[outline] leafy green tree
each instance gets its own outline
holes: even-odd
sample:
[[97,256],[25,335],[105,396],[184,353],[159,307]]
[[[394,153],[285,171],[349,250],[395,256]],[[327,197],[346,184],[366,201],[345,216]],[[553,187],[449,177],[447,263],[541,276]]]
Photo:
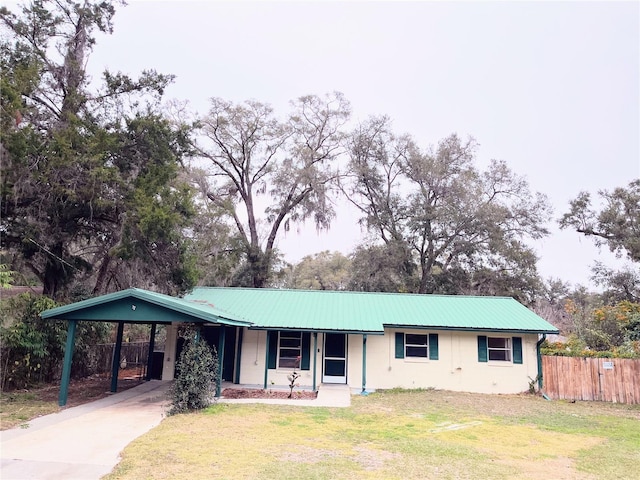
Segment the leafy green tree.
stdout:
[[[0,301],[0,342],[2,346],[2,364],[0,370],[0,385],[2,389],[28,388],[38,383],[55,381],[61,373],[61,363],[64,353],[67,331],[66,322],[60,321],[43,320],[39,315],[43,311],[58,305],[46,296],[23,294]],[[91,372],[90,346],[103,342],[108,338],[109,324],[93,322],[79,322],[72,365],[72,376],[81,377]]]
[[444,289],[459,293],[479,292],[517,294],[509,285],[526,275],[527,279],[520,287],[529,290],[537,284],[536,258],[531,248],[523,242],[525,238],[538,239],[548,234],[545,224],[550,215],[550,207],[545,195],[531,192],[526,181],[511,172],[504,162],[494,160],[484,172],[475,167],[475,142],[471,139],[463,141],[454,134],[441,141],[436,149],[421,150],[409,136],[397,136],[391,130],[388,118],[371,118],[355,130],[349,141],[349,171],[342,185],[347,197],[362,213],[362,222],[386,245],[400,245],[403,252],[402,263],[415,262],[418,280],[416,291],[420,293],[434,293]]
[[189,330],[184,335],[185,343],[176,366],[176,377],[171,391],[172,395],[172,406],[170,410],[171,415],[205,408],[210,405],[213,392],[217,382],[219,364],[216,352],[204,340],[200,339],[197,331]]
[[300,289],[327,290],[332,290],[337,291],[346,289],[351,275],[350,262],[349,258],[338,252],[323,251],[315,254],[306,256],[298,263],[290,268],[287,276],[287,280],[283,286],[287,288]]
[[155,288],[171,293],[188,288],[194,281],[193,261],[189,260],[188,246],[181,233],[193,212],[189,190],[176,174],[184,151],[186,132],[173,127],[157,113],[162,93],[173,78],[148,70],[135,80],[121,73],[104,72],[101,86],[92,88],[85,69],[98,32],[111,34],[116,2],[49,2],[34,0],[15,14],[2,6],[0,16],[3,35],[0,44],[2,69],[0,161],[3,173],[0,185],[3,241],[10,254],[21,259],[12,263],[24,265],[40,280],[46,294],[62,300],[78,285],[94,284],[84,294],[100,293],[136,283],[142,278],[151,278]]
[[620,256],[624,253],[632,262],[640,262],[640,179],[635,179],[626,187],[619,187],[610,192],[606,190],[598,191],[599,200],[604,204],[600,211],[593,210],[591,194],[587,192],[581,192],[575,199],[570,202],[570,209],[559,221],[561,229],[571,228],[587,236],[592,236],[597,245],[606,244],[610,250]]
[[341,130],[349,115],[348,103],[341,94],[335,93],[322,98],[315,96],[301,97],[292,103],[293,109],[285,121],[278,121],[270,106],[256,101],[235,104],[219,99],[213,99],[208,115],[200,119],[202,139],[195,148],[200,156],[210,162],[208,182],[201,184],[205,196],[231,223],[236,231],[242,254],[244,270],[238,273],[236,284],[255,287],[265,286],[269,279],[275,258],[275,244],[278,234],[283,230],[289,230],[292,224],[312,218],[317,228],[328,228],[334,213],[329,200],[329,193],[338,175],[336,160],[343,135]]

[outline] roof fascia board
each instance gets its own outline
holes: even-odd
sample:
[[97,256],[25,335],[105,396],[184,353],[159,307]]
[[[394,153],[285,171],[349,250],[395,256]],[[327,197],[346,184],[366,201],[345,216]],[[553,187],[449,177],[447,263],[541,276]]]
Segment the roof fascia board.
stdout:
[[250,330],[267,331],[279,331],[284,330],[301,332],[322,333],[340,333],[344,334],[365,335],[385,335],[383,330],[370,331],[354,330],[321,329],[300,328],[292,327],[262,327],[253,325],[247,328]]
[[384,324],[384,329],[418,329],[427,330],[450,331],[482,332],[491,333],[510,333],[533,334],[541,333],[554,334],[558,334],[560,330],[548,330],[540,329],[542,330],[520,329],[501,329],[466,327],[429,326],[406,325]]

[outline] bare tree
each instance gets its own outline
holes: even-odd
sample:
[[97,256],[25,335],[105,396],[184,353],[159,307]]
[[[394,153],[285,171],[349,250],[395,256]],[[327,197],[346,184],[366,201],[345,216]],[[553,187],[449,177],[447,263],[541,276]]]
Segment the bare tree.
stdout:
[[349,118],[350,107],[341,93],[333,93],[322,98],[314,95],[301,97],[292,103],[293,110],[285,121],[278,121],[270,106],[256,101],[247,101],[239,104],[212,98],[210,111],[200,122],[203,139],[194,147],[199,155],[210,162],[210,171],[206,182],[201,182],[206,198],[230,219],[237,230],[244,256],[245,268],[236,280],[236,284],[263,288],[268,280],[274,259],[275,242],[282,229],[288,230],[292,222],[301,222],[312,217],[317,228],[328,228],[334,212],[328,195],[338,175],[336,160],[340,152],[340,143],[343,137],[342,127]]

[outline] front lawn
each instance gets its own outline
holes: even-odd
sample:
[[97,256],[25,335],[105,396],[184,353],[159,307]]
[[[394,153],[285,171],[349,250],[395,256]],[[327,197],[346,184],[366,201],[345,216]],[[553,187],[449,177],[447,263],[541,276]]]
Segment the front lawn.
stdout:
[[549,402],[534,396],[495,396],[433,391],[392,391],[352,397],[352,407],[343,409],[263,405],[216,404],[202,413],[173,416],[126,448],[121,462],[107,479],[192,479],[205,478],[236,479],[366,479],[485,478],[624,479],[636,478],[640,462],[640,407],[586,402]]

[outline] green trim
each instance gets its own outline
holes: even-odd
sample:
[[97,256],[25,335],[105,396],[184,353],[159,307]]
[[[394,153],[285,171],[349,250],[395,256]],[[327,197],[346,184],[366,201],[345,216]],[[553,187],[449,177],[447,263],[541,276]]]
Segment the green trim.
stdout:
[[268,341],[267,342],[267,369],[275,369],[277,365],[278,343],[279,335],[279,331],[267,331],[267,337]]
[[243,337],[244,327],[236,327],[237,331],[237,336],[236,334],[237,339],[235,359],[234,384],[239,384],[240,382],[241,361],[241,357]]
[[101,296],[47,310],[40,314],[43,319],[83,320],[92,321],[121,321],[145,323],[150,322],[187,322],[192,323],[205,322],[218,323],[235,326],[247,326],[252,323],[238,316],[228,313],[205,302],[197,301],[190,301],[140,289],[133,288]]
[[77,321],[73,320],[68,322],[67,338],[66,342],[61,381],[58,403],[61,407],[66,405],[67,401],[73,353],[75,342],[75,336]]
[[493,329],[466,327],[427,326],[421,326],[402,324],[403,325],[388,324],[384,324],[384,329],[395,329],[399,328],[404,329],[425,330],[436,331],[453,331],[460,332],[485,333],[512,334],[557,334],[558,330],[551,330],[547,331],[539,330],[505,329]]
[[312,387],[313,391],[316,391],[317,383],[317,377],[316,379],[317,373],[317,332],[313,332],[313,385]]
[[439,349],[438,334],[428,334],[429,354],[429,360],[439,360]]
[[155,339],[156,333],[157,323],[152,323],[151,326],[149,345],[148,349],[147,368],[147,372],[145,378],[146,381],[150,381],[152,373],[153,365],[153,355],[155,347]]
[[301,367],[300,365],[301,370],[310,370],[310,344],[311,344],[310,340],[311,336],[310,332],[302,332],[301,349]]
[[513,362],[515,364],[523,364],[522,338],[521,337],[512,337]]
[[224,354],[226,334],[226,330],[225,326],[221,326],[219,334],[218,357],[218,376],[216,384],[216,392],[215,396],[219,398],[221,395],[221,386],[223,378]]
[[480,334],[477,338],[478,346],[477,345],[478,351],[478,362],[484,363],[488,362],[488,353],[487,340],[487,336],[480,336]]
[[121,352],[122,342],[123,338],[123,334],[124,322],[118,322],[116,342],[115,347],[112,368],[111,388],[110,389],[111,393],[117,393],[118,378],[120,366]]
[[405,356],[405,350],[404,343],[405,337],[403,332],[396,332],[395,335],[395,358],[398,359],[403,359]]

